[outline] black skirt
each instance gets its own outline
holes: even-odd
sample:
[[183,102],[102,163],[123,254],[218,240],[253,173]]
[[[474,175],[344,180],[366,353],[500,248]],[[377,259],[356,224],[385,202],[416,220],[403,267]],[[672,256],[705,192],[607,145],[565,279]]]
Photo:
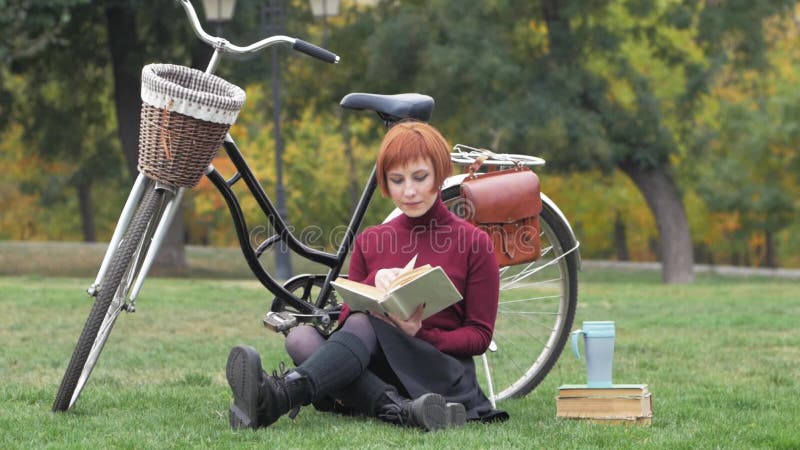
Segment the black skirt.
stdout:
[[477,380],[473,357],[457,358],[443,353],[427,342],[407,335],[400,330],[374,317],[370,317],[381,352],[381,356],[372,358],[369,368],[386,382],[395,386],[402,393],[413,399],[427,393],[438,393],[445,397],[448,402],[462,403],[465,407],[468,420],[493,421],[500,421],[508,419],[508,415],[505,411],[493,409],[489,400],[482,391]]

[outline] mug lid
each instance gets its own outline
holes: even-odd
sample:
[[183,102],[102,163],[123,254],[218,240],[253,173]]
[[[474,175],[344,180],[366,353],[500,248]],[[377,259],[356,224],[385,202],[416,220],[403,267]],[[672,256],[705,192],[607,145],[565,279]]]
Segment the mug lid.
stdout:
[[615,337],[615,323],[612,321],[584,321],[582,327],[583,331],[587,337]]

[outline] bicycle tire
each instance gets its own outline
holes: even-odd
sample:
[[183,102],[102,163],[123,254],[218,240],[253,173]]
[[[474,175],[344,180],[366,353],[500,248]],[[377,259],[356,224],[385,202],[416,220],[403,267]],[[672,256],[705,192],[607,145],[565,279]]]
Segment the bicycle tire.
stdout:
[[[493,338],[493,348],[486,352],[489,363],[495,400],[522,397],[537,387],[550,371],[560,356],[573,324],[577,303],[578,282],[577,278],[578,258],[576,250],[577,244],[561,216],[545,203],[540,216],[542,254],[536,262],[501,268],[500,300]],[[460,186],[452,186],[442,191],[442,197],[445,203],[454,203],[460,196]],[[485,388],[488,382],[478,359],[477,372],[481,383]],[[529,309],[532,304],[536,306],[535,310]]]
[[[66,411],[74,405],[94,367],[124,303],[124,297],[113,303],[123,278],[129,270],[134,256],[141,245],[147,229],[161,202],[165,191],[148,188],[136,211],[124,236],[110,263],[109,270],[102,282],[101,288],[89,314],[72,355],[55,398],[52,410],[56,412]],[[96,352],[90,361],[89,356],[95,348]],[[106,324],[101,333],[101,325]]]

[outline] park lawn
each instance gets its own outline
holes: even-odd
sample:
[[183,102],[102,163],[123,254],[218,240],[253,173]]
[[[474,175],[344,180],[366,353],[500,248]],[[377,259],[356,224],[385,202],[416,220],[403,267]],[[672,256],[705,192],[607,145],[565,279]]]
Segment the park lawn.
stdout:
[[27,277],[0,277],[0,380],[0,447],[5,448],[162,448],[212,447],[223,448],[616,448],[800,448],[800,327],[800,286],[795,282],[766,279],[738,279],[703,276],[692,286],[664,286],[653,273],[583,272],[581,278],[576,329],[582,320],[616,320],[617,336],[614,375],[617,383],[647,383],[654,399],[653,426],[610,426],[555,419],[555,396],[559,385],[584,381],[582,364],[566,351],[543,384],[526,397],[500,404],[512,414],[510,422],[494,425],[471,424],[461,429],[427,434],[366,419],[335,416],[304,408],[294,422],[284,417],[268,429],[255,432],[229,430],[226,417],[230,396],[223,374],[228,348],[240,342],[258,347],[269,371],[283,359],[282,338],[263,329],[259,322],[271,299],[257,283],[248,281],[181,279],[149,279],[137,303],[138,312],[121,316],[90,381],[72,412],[54,415],[50,409],[57,387],[92,302],[83,293],[90,279]]

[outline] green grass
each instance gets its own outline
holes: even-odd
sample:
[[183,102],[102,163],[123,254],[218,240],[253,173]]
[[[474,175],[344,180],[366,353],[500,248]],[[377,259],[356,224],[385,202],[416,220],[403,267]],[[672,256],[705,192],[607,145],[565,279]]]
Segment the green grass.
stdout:
[[555,396],[559,385],[584,381],[583,365],[566,351],[544,383],[527,397],[501,404],[512,414],[509,423],[487,426],[472,423],[463,429],[426,434],[365,419],[334,416],[304,408],[295,422],[283,417],[271,428],[257,432],[229,430],[226,417],[230,396],[224,377],[224,364],[230,346],[244,342],[262,350],[266,368],[273,369],[284,357],[281,338],[262,329],[260,319],[272,297],[251,281],[166,279],[149,279],[137,303],[138,313],[121,316],[84,394],[70,413],[56,414],[49,412],[55,392],[91,304],[83,292],[90,279],[32,277],[0,277],[0,431],[0,448],[50,447],[55,448],[196,448],[364,448],[406,447],[434,448],[800,448],[800,410],[798,399],[800,372],[800,286],[795,282],[766,279],[737,279],[702,276],[691,286],[660,285],[657,273],[583,272],[576,328],[582,320],[616,320],[615,383],[647,383],[654,398],[654,419],[651,427],[599,425],[555,418]]

